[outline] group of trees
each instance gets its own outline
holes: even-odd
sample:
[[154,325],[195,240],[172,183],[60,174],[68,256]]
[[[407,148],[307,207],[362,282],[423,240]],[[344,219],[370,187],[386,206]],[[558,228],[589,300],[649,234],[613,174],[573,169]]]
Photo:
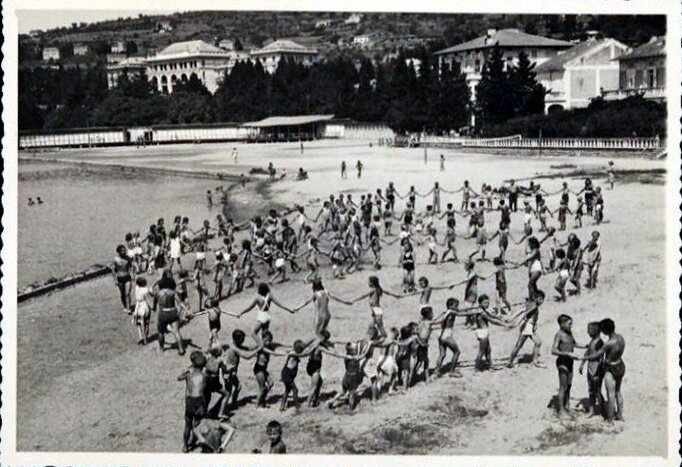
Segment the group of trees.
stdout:
[[505,62],[502,52],[497,48],[493,48],[486,60],[478,89],[476,110],[479,117],[486,127],[502,123],[512,118],[542,113],[544,109],[544,101],[547,90],[537,81],[534,69],[535,65],[531,63],[527,55],[522,52],[518,55],[517,65],[511,66],[505,66]]
[[506,136],[519,134],[525,137],[584,137],[666,137],[666,117],[667,113],[665,104],[647,100],[640,96],[633,96],[626,99],[608,102],[600,98],[594,99],[587,108],[553,112],[547,115],[541,113],[523,117],[513,118],[495,125],[491,125],[486,128],[486,136]]
[[456,67],[444,67],[441,71],[426,50],[418,60],[409,60],[402,56],[387,64],[374,64],[367,59],[358,66],[348,59],[340,58],[307,66],[287,60],[282,60],[274,74],[267,73],[259,62],[238,62],[213,96],[196,77],[176,85],[171,95],[162,95],[143,77],[123,76],[115,88],[107,90],[104,67],[87,69],[47,69],[21,70],[19,83],[20,129],[54,129],[70,127],[117,126],[186,123],[239,122],[261,119],[271,115],[328,114],[371,122],[385,122],[398,131],[445,131],[466,125],[469,118],[469,93],[463,76]]

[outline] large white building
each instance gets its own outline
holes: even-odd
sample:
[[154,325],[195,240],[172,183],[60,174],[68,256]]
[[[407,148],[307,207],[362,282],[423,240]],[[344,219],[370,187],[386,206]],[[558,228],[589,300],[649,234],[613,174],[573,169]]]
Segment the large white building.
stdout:
[[146,72],[148,78],[161,93],[172,93],[174,87],[179,81],[189,80],[193,74],[202,82],[211,93],[215,93],[221,83],[223,76],[231,71],[237,61],[249,58],[246,54],[224,50],[200,40],[173,43],[155,55],[146,59]]
[[537,80],[548,90],[545,100],[545,112],[561,109],[570,109],[587,107],[591,100],[608,92],[617,90],[619,85],[619,68],[617,58],[629,50],[627,46],[614,39],[607,38],[599,40],[595,39],[588,40],[565,51],[560,52],[553,58],[539,65],[536,69]]
[[250,53],[253,60],[259,60],[266,71],[271,74],[275,72],[280,61],[285,58],[289,60],[307,65],[311,65],[318,56],[318,51],[313,48],[306,47],[290,40],[277,40],[260,49],[255,50]]
[[496,47],[501,51],[506,66],[517,64],[519,53],[524,52],[532,63],[539,65],[555,56],[559,51],[567,49],[573,46],[570,42],[529,34],[516,29],[504,29],[500,30],[490,29],[485,35],[463,43],[438,51],[434,53],[441,66],[452,63],[457,62],[465,75],[472,94],[472,99],[475,98],[475,92],[480,81],[482,71],[489,53]]

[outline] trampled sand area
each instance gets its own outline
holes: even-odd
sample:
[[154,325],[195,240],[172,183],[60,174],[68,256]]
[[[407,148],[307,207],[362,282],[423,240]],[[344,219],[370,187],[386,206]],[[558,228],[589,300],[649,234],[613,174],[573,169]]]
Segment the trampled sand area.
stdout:
[[[619,455],[661,456],[666,454],[668,393],[666,371],[675,358],[667,354],[665,284],[666,259],[664,179],[618,176],[615,190],[605,192],[607,223],[601,226],[603,257],[598,288],[560,304],[549,298],[541,311],[539,326],[545,369],[522,363],[514,369],[476,373],[471,366],[477,347],[474,333],[458,323],[454,334],[462,349],[463,378],[442,377],[429,385],[420,382],[406,394],[386,397],[374,404],[363,399],[354,413],[325,408],[279,411],[274,399],[268,411],[257,411],[250,402],[238,409],[231,422],[238,428],[229,452],[248,452],[265,441],[265,423],[274,418],[281,420],[290,453],[392,453],[480,455],[492,454]],[[116,290],[109,276],[29,301],[18,307],[18,449],[48,451],[117,451],[178,452],[181,446],[184,386],[175,379],[189,362],[172,350],[158,356],[154,345],[140,348],[128,316],[121,312]],[[582,169],[604,168],[608,159],[591,157],[516,157],[429,150],[429,164],[423,162],[423,150],[372,147],[366,142],[322,141],[306,144],[304,155],[297,144],[239,145],[239,164],[232,164],[230,144],[75,150],[67,150],[35,156],[91,162],[240,173],[272,161],[277,168],[286,167],[290,176],[269,186],[269,190],[236,192],[232,201],[242,215],[265,208],[269,197],[284,205],[328,196],[332,191],[359,194],[385,187],[391,179],[403,194],[411,184],[424,193],[437,181],[450,190],[458,188],[466,178],[477,191],[483,181],[498,186],[504,179],[575,171],[566,164]],[[572,314],[576,339],[586,343],[586,323],[611,316],[628,342],[624,357],[627,369],[623,385],[625,421],[611,425],[576,410],[570,418],[560,420],[548,406],[559,384],[550,349],[559,313]],[[365,302],[349,307],[333,304],[330,331],[339,340],[361,338],[371,318]],[[294,316],[275,309],[272,325],[276,341],[288,343],[312,334],[312,308],[306,308]],[[353,298],[364,292],[368,276],[375,273],[370,266],[342,281],[333,281],[327,262],[322,272],[327,288],[339,296]],[[426,275],[434,285],[463,279],[463,264],[426,265],[425,246],[418,253],[417,276]],[[384,300],[386,326],[399,326],[418,318],[418,297]],[[379,272],[383,286],[398,292],[401,282],[396,245],[383,249],[385,268]],[[312,294],[297,274],[292,281],[274,287],[274,294],[287,304],[298,305]],[[519,331],[492,327],[491,338],[494,359],[507,358]],[[323,393],[327,398],[340,389],[343,363],[325,356]],[[634,158],[616,159],[616,171],[664,169],[665,162]],[[184,337],[201,346],[208,344],[208,325],[202,317],[183,327]],[[527,273],[521,268],[508,274],[510,300],[519,301],[525,297]],[[256,391],[251,362],[243,361],[240,370],[242,397],[251,402]],[[252,313],[239,320],[223,316],[223,336],[237,327],[253,328],[256,316]],[[251,301],[254,291],[248,290],[221,303],[224,310],[237,311]],[[588,397],[584,376],[575,374],[571,406],[576,407]],[[463,289],[435,292],[432,301],[440,312],[448,295],[462,298]],[[299,166],[307,169],[311,180],[297,183],[292,176]],[[539,284],[551,298],[555,275],[544,277]],[[539,180],[547,191],[556,191],[562,178]],[[473,241],[457,239],[460,256],[473,249]],[[283,358],[272,359],[270,373],[278,380]],[[512,219],[512,235],[520,236],[522,213]],[[338,171],[343,158],[349,164],[349,178],[342,181]],[[593,228],[589,222],[576,232],[585,242]],[[515,245],[509,255],[513,261],[522,258],[524,248]],[[359,158],[366,167],[360,180],[352,167]],[[123,239],[110,238],[111,249],[102,252],[102,260],[110,259],[113,247]],[[305,395],[308,378],[302,369],[297,382]],[[439,172],[437,154],[446,154],[446,172]],[[120,206],[123,220],[127,210],[146,200],[131,200],[128,206]],[[482,284],[481,292],[494,294],[493,281]],[[205,210],[204,192],[198,191],[195,202]],[[460,194],[444,196],[444,201],[459,204]],[[569,178],[572,189],[578,190],[583,181]],[[140,225],[125,226],[144,231],[153,218]],[[434,362],[438,348],[432,340],[430,357]],[[81,213],[92,222],[97,222],[97,213]],[[276,398],[282,391],[279,380],[271,394]],[[201,215],[185,212],[197,226]],[[491,214],[490,229],[497,224],[497,214]],[[549,203],[553,210],[559,201],[555,196]],[[423,208],[429,200],[421,199],[417,206]]]

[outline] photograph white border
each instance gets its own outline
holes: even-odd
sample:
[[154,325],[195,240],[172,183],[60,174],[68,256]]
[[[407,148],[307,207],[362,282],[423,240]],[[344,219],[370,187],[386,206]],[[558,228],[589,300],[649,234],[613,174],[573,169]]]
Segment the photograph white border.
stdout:
[[[412,1],[306,0],[269,1],[257,0],[195,0],[189,1],[167,0],[120,0],[107,2],[100,0],[4,0],[2,4],[3,16],[3,123],[2,154],[4,163],[2,204],[4,211],[2,218],[2,360],[2,395],[0,443],[0,464],[13,466],[22,465],[224,465],[319,465],[368,466],[392,464],[405,465],[479,466],[518,465],[539,466],[572,465],[627,466],[644,465],[649,466],[680,465],[680,404],[678,398],[681,372],[678,363],[680,335],[680,251],[680,88],[682,64],[680,49],[682,27],[680,2],[673,0],[526,0],[522,2],[505,0]],[[18,20],[15,10],[52,10],[57,9],[80,10],[234,10],[250,10],[442,13],[593,14],[667,14],[667,90],[668,98],[666,210],[666,276],[668,419],[668,457],[603,457],[491,456],[461,457],[457,456],[303,455],[292,454],[285,456],[238,454],[213,455],[169,453],[110,453],[16,452],[17,288],[17,155],[18,148],[17,85]]]

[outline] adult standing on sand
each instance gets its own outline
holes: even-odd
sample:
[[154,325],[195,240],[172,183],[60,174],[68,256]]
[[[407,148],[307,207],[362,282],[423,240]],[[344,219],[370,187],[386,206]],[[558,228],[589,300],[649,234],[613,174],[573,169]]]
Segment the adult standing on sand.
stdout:
[[603,380],[606,390],[607,395],[606,408],[606,418],[608,421],[617,420],[623,421],[623,399],[621,391],[621,386],[625,371],[625,365],[622,359],[625,347],[625,339],[619,334],[615,333],[615,322],[608,318],[601,321],[599,324],[601,332],[609,338],[601,349],[592,354],[583,356],[580,360],[600,360],[603,358],[602,364],[603,368]]
[[156,297],[157,297],[158,314],[157,319],[158,347],[161,352],[165,351],[165,335],[170,331],[176,339],[179,355],[185,355],[182,337],[179,327],[180,315],[177,307],[184,307],[182,301],[176,291],[176,283],[172,276],[171,270],[163,270],[162,276],[157,285],[159,290]]
[[238,152],[236,147],[234,147],[232,151],[232,153],[233,163],[237,164],[238,162]]

